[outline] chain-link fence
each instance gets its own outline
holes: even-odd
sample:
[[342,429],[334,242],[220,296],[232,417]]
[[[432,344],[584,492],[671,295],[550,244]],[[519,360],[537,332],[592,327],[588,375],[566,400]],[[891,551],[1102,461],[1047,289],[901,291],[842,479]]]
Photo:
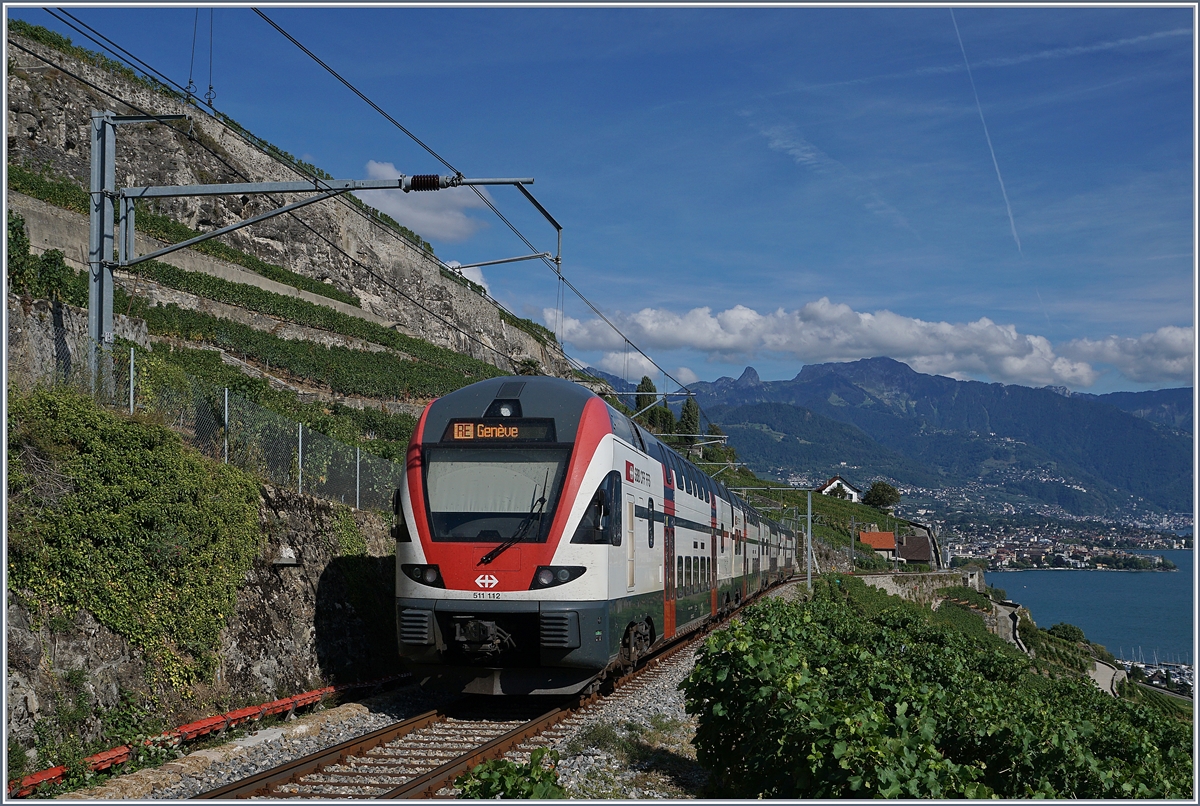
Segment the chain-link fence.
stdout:
[[227,389],[203,381],[166,362],[147,362],[145,356],[119,350],[101,359],[95,393],[101,404],[149,415],[181,434],[188,443],[212,459],[233,464],[281,487],[340,502],[359,509],[390,510],[393,492],[400,484],[405,466],[343,443],[260,406]]

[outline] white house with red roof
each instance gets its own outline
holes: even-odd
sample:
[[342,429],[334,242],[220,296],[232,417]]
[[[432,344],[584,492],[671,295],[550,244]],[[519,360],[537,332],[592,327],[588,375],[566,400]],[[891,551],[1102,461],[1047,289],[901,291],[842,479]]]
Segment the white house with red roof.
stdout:
[[821,494],[845,499],[853,503],[861,503],[862,497],[862,491],[851,484],[839,475],[836,475],[815,490]]

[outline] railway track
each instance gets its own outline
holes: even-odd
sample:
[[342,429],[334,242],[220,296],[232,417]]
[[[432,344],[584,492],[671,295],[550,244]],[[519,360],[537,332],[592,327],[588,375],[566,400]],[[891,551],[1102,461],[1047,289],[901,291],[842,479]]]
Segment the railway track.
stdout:
[[515,698],[466,697],[444,708],[428,712],[245,779],[195,796],[199,799],[274,798],[379,799],[453,797],[453,780],[482,762],[507,755],[523,757],[535,746],[551,743],[584,718],[581,712],[607,695],[635,689],[674,659],[681,659],[709,632],[701,629],[647,657],[637,668],[607,683],[600,692],[567,698]]

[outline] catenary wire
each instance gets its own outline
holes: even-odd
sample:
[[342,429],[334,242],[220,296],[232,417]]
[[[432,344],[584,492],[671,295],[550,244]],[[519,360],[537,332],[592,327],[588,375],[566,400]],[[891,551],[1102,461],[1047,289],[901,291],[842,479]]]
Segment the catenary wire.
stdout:
[[[511,361],[511,357],[481,341],[415,300],[343,250],[294,214],[288,214],[294,219],[336,251],[379,281],[435,318],[466,337],[471,341]],[[87,32],[47,10],[52,16],[103,47],[107,44],[112,51],[119,52],[168,84],[188,95],[188,90],[114,42],[60,8],[60,12],[85,28]],[[381,109],[292,37],[255,9],[265,19],[304,52],[333,74],[386,118],[450,169],[461,175],[455,168],[434,152]],[[668,378],[673,381],[683,390],[687,387],[668,373],[648,355],[631,341],[568,280],[558,270],[550,261],[543,259],[556,273],[560,281],[568,287],[599,317],[631,346]],[[75,79],[110,98],[154,119],[164,122],[155,115],[97,86],[40,55],[13,42],[17,48],[60,70]],[[220,118],[213,115],[214,120],[252,146],[276,160],[280,164],[303,175],[308,175],[295,166],[266,151],[243,134]],[[513,224],[484,196],[476,188],[472,187],[488,207],[532,250],[536,249]],[[586,366],[563,351],[562,355],[573,368],[597,380],[602,380]],[[432,257],[444,267],[449,268],[446,264],[435,256],[420,250],[400,234],[392,232],[390,228],[380,227],[411,248],[422,253],[425,258]],[[235,174],[248,181],[247,177],[201,141],[200,144],[203,148]],[[367,220],[376,223],[373,218],[347,201],[338,199],[345,205]],[[487,299],[503,309],[499,301],[486,294]],[[212,45],[210,29],[210,51]]]
[[[413,134],[355,86],[322,60],[258,8],[251,8],[254,12],[357,96],[459,177],[462,173],[421,140]],[[530,241],[502,214],[480,189],[473,186],[471,188],[484,203],[531,251],[537,251]],[[563,278],[567,286],[595,313],[619,335],[628,340],[618,327],[606,316],[571,283]],[[681,389],[686,389],[685,385],[675,378],[630,340],[630,345],[644,357],[666,377],[672,381]],[[545,263],[561,277],[561,271],[549,259],[541,258]]]
[[[511,362],[512,358],[505,353],[487,344],[430,309],[398,288],[393,284],[328,240],[321,236],[331,247],[350,260],[373,277],[419,308],[471,341]],[[9,42],[10,45],[34,57],[109,98],[161,123],[169,123],[160,117],[90,82],[62,66],[31,50],[15,42]],[[309,224],[296,219],[310,231],[320,236]],[[222,161],[242,179],[246,176]]]
[[[47,13],[114,54],[120,53],[169,85],[190,96],[191,94],[187,89],[77,18],[71,15],[60,7],[58,11],[79,25],[75,25],[46,9]],[[228,123],[215,115],[209,115],[220,125],[237,136],[244,142],[275,160],[279,164],[308,178],[316,178],[293,164],[289,163],[266,151]],[[438,257],[419,249],[406,238],[387,227],[380,227],[383,231],[424,258],[433,258],[442,268],[451,269],[448,265]],[[331,247],[366,270],[378,279],[383,280],[346,253],[322,234],[311,227],[294,213],[288,213],[291,218],[301,224]],[[379,224],[373,218],[351,202],[339,197],[335,199],[346,208],[373,224]],[[249,181],[247,177],[201,141],[200,145],[232,172]],[[483,296],[499,308],[507,310],[499,300],[484,292]],[[81,30],[80,25],[88,31]]]

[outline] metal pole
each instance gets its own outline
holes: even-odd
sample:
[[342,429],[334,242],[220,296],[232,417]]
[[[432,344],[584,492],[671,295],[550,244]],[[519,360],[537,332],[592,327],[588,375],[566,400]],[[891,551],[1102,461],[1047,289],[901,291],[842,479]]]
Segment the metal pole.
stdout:
[[91,110],[91,152],[89,256],[89,335],[91,343],[89,366],[94,386],[111,371],[111,353],[106,362],[101,362],[100,356],[112,339],[112,304],[113,282],[110,265],[112,260],[115,236],[113,213],[113,194],[115,190],[115,167],[114,163],[115,139],[114,113],[105,111]]
[[360,510],[360,471],[361,449],[362,448],[356,447],[356,501],[355,508]]
[[228,465],[228,444],[229,422],[229,391],[227,387],[224,390],[224,435],[223,439],[224,445],[224,462]]
[[132,416],[134,412],[134,384],[135,362],[135,350],[132,346],[130,349],[129,374],[129,412]]
[[807,519],[806,542],[807,546],[806,551],[807,581],[808,590],[811,594],[812,588],[812,558],[813,554],[812,547],[812,491],[809,490],[807,496]]
[[302,437],[302,423],[298,423],[298,493],[302,494],[302,444],[303,446]]
[[850,539],[848,545],[849,573],[853,573],[854,543],[855,540],[856,522],[852,516],[850,523]]

